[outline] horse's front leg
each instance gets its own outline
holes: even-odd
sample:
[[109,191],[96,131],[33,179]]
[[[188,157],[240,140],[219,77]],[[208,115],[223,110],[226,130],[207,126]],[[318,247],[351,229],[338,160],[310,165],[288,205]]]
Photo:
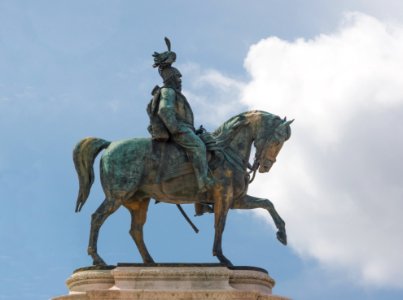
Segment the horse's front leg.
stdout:
[[227,171],[222,182],[214,187],[213,192],[214,203],[215,225],[215,232],[213,250],[213,255],[217,257],[220,262],[228,266],[232,266],[232,263],[224,255],[222,249],[222,236],[225,226],[226,218],[233,201],[233,189],[230,171]]
[[285,223],[275,209],[275,208],[271,201],[267,199],[254,197],[249,195],[245,195],[244,197],[236,200],[233,204],[231,208],[234,209],[249,209],[262,208],[267,210],[270,214],[278,230],[277,233],[277,238],[282,244],[287,245],[287,238],[285,226]]

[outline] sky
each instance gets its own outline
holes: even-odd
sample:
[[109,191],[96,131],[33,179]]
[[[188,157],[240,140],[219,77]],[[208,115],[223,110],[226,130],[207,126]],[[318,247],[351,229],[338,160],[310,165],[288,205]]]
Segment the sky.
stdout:
[[[223,251],[235,265],[264,267],[277,282],[272,293],[296,299],[403,299],[403,220],[399,214],[403,209],[402,161],[403,139],[403,2],[397,0],[281,1],[277,0],[167,1],[0,1],[0,182],[0,299],[21,300],[47,299],[67,293],[65,281],[75,269],[90,265],[92,261],[86,252],[91,215],[104,199],[95,161],[96,180],[87,203],[79,214],[74,213],[78,184],[72,160],[72,150],[77,142],[86,136],[96,136],[110,141],[135,137],[147,137],[148,118],[145,110],[153,87],[162,82],[153,66],[152,52],[165,50],[164,37],[168,36],[178,57],[175,66],[183,73],[183,89],[195,113],[195,123],[212,131],[233,115],[252,109],[264,110],[295,121],[292,125],[292,135],[279,154],[277,162],[268,174],[258,174],[248,194],[270,199],[286,223],[289,245],[285,247],[276,240],[274,225],[268,213],[262,210],[230,212],[223,238]],[[214,231],[212,215],[192,218],[201,231],[194,234],[174,205],[151,203],[145,231],[145,240],[155,262],[217,262],[211,252]],[[99,238],[98,252],[110,264],[142,261],[128,232],[131,221],[128,212],[122,207],[104,223]],[[189,215],[193,215],[192,206],[184,206]]]

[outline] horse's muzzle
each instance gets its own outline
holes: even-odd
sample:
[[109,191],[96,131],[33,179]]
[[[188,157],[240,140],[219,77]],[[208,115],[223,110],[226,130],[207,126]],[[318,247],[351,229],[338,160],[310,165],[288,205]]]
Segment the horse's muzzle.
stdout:
[[273,161],[269,160],[265,160],[264,162],[260,164],[259,169],[259,173],[264,173],[269,172],[271,168],[274,163]]

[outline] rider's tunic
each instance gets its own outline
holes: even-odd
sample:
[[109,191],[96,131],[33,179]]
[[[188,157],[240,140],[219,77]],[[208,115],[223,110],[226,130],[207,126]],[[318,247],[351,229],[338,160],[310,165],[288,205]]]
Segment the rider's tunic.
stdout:
[[194,167],[199,186],[203,186],[204,182],[203,181],[207,174],[206,151],[206,147],[200,138],[195,134],[193,113],[187,100],[181,92],[172,88],[164,87],[160,89],[159,102],[157,114],[162,121],[169,132],[172,140],[179,145],[184,148],[188,156]]

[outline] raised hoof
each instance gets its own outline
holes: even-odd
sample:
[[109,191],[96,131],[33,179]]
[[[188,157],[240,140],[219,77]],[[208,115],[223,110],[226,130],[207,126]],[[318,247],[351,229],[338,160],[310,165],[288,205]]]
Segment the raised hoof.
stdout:
[[285,232],[283,231],[278,231],[277,234],[277,238],[283,245],[287,245],[287,236]]

